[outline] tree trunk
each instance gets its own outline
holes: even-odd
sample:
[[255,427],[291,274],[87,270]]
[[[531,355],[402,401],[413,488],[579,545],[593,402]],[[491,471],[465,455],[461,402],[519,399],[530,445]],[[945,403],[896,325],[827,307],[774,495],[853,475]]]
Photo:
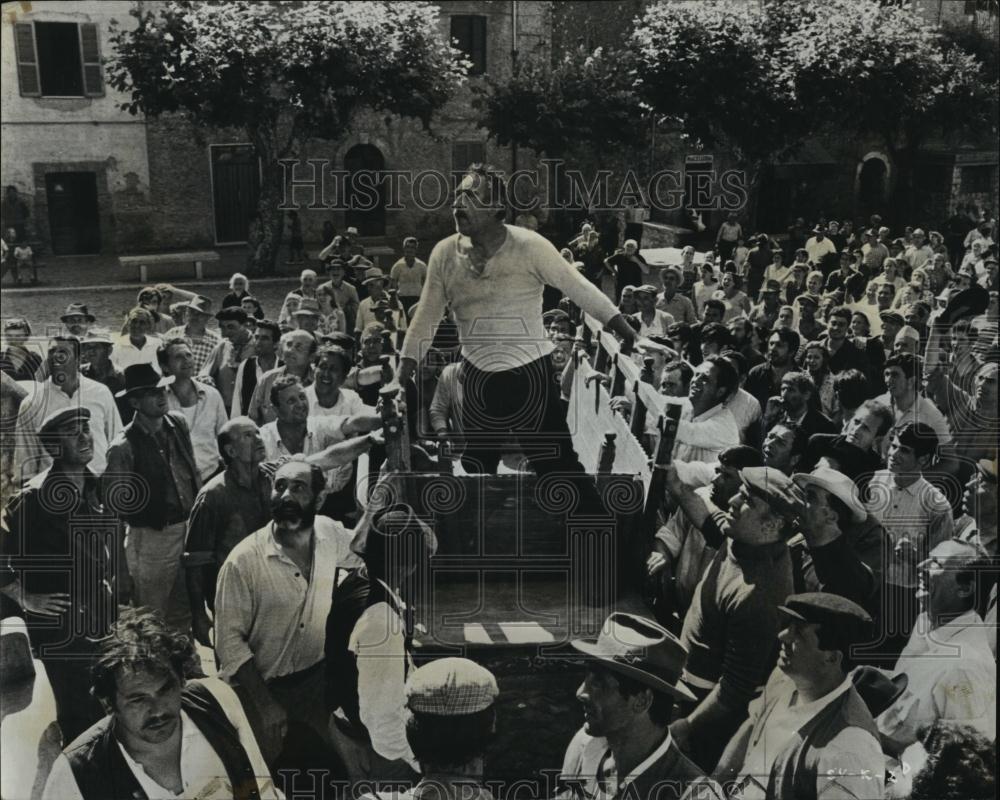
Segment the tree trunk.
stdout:
[[763,163],[758,161],[746,165],[746,175],[747,179],[746,186],[747,198],[745,210],[743,215],[746,220],[746,233],[758,230],[757,220],[761,180],[763,173]]
[[248,268],[252,274],[261,275],[274,274],[283,237],[285,214],[279,207],[283,201],[283,173],[278,163],[277,133],[272,126],[262,126],[248,131],[261,163],[261,183],[256,216],[251,226]]
[[282,173],[277,164],[264,162],[262,166],[262,179],[251,248],[251,271],[260,275],[274,274],[283,239],[285,214],[279,207],[283,201]]

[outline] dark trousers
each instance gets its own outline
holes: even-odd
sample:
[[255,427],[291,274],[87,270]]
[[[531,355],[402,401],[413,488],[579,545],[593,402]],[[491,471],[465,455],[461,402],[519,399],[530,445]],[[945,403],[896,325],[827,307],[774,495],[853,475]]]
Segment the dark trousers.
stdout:
[[636,241],[638,249],[641,250],[644,227],[642,222],[637,222],[635,223],[626,223],[625,225],[623,237],[625,241],[632,239]]
[[593,479],[584,469],[574,449],[551,360],[547,355],[521,367],[493,372],[483,371],[463,360],[460,370],[463,393],[462,422],[467,445],[462,457],[463,468],[469,473],[494,473],[501,458],[501,446],[512,435],[541,481],[547,476],[559,474],[566,477],[575,488],[578,498],[576,513],[591,516],[608,516]]

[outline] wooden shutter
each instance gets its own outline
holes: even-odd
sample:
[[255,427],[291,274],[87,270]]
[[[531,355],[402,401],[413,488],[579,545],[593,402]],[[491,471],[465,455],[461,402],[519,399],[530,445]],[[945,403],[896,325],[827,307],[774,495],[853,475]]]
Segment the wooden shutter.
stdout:
[[81,23],[79,27],[82,59],[84,94],[89,97],[99,97],[105,94],[101,63],[98,33],[96,24],[90,23]]
[[34,38],[34,29],[32,23],[16,23],[14,27],[19,87],[21,96],[32,97],[41,96],[40,77]]

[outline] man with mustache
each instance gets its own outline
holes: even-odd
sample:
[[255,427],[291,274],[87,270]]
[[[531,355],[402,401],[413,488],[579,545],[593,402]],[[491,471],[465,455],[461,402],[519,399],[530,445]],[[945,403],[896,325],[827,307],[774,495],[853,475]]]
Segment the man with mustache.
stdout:
[[330,740],[324,697],[325,687],[324,651],[327,618],[339,569],[360,567],[362,562],[350,549],[353,533],[334,520],[316,514],[317,502],[325,484],[323,470],[299,456],[284,463],[276,472],[269,502],[274,520],[240,542],[232,550],[219,571],[215,601],[216,652],[222,677],[252,698],[251,716],[268,763],[277,770],[281,765],[280,755],[297,756],[295,741],[320,741],[327,747],[325,756],[317,754],[316,768],[328,767]]
[[199,663],[191,641],[165,625],[160,617],[146,609],[125,610],[101,645],[92,676],[92,692],[108,714],[73,741],[54,763],[43,793],[44,800],[104,800],[108,798],[220,798],[274,800],[281,796],[270,781],[268,770],[239,698],[229,686],[217,679],[188,680]]
[[592,480],[586,475],[573,446],[549,356],[554,346],[542,326],[543,287],[550,284],[631,346],[638,336],[613,303],[560,256],[552,244],[533,231],[505,224],[507,188],[504,176],[488,166],[474,165],[459,184],[453,206],[456,234],[438,242],[431,254],[421,298],[404,342],[398,377],[401,385],[413,377],[449,305],[462,341],[463,426],[469,442],[462,459],[468,473],[494,473],[501,458],[501,447],[511,432],[522,444],[539,479],[556,472],[575,476],[580,493],[579,514],[608,516]]
[[864,641],[872,620],[860,606],[835,594],[814,592],[791,595],[780,608],[784,624],[777,637],[780,644],[778,663],[761,696],[751,704],[750,715],[728,745],[715,773],[737,783],[729,797],[751,800],[758,798],[795,798],[799,800],[833,796],[842,800],[883,797],[884,762],[874,720],[850,678],[852,644]]

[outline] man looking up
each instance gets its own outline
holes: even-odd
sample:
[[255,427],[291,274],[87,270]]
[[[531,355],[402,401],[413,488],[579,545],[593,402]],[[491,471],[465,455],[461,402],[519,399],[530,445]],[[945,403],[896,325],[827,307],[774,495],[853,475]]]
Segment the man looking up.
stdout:
[[199,371],[199,375],[210,377],[222,396],[227,409],[233,406],[237,372],[241,362],[254,354],[254,340],[248,325],[248,316],[246,311],[239,307],[224,308],[215,315],[218,321],[222,339],[215,347]]
[[299,378],[304,387],[311,385],[313,378],[312,360],[318,347],[318,342],[312,334],[303,330],[294,330],[282,335],[280,342],[280,348],[282,364],[263,375],[255,389],[246,413],[260,425],[273,421],[277,416],[271,389],[275,381],[282,376],[294,376]]
[[134,499],[126,507],[118,509],[119,515],[129,525],[126,552],[129,569],[133,577],[135,602],[160,613],[175,630],[186,634],[190,629],[190,609],[187,602],[181,564],[187,520],[201,482],[185,417],[179,412],[170,411],[166,389],[174,381],[173,377],[161,377],[149,364],[137,364],[125,370],[126,387],[121,393],[135,409],[134,418],[113,441],[108,450],[108,469],[104,478],[105,496],[112,499],[117,494]]
[[790,596],[780,608],[783,619],[778,664],[760,698],[751,703],[750,716],[730,742],[717,769],[717,775],[738,780],[735,796],[748,800],[767,797],[791,797],[806,800],[828,797],[865,799],[883,796],[884,763],[874,720],[848,676],[852,666],[850,651],[853,644],[865,641],[872,619],[860,606],[834,594],[812,592]]
[[695,592],[693,602],[685,617],[681,640],[690,655],[684,673],[685,683],[695,691],[697,700],[682,707],[671,732],[680,747],[701,765],[713,766],[730,737],[746,717],[747,707],[775,663],[773,648],[763,643],[775,642],[779,627],[778,607],[792,591],[793,581],[787,541],[792,532],[791,522],[798,509],[799,497],[790,478],[769,467],[750,467],[740,470],[741,488],[728,503],[728,511],[710,512],[703,499],[680,479],[676,465],[667,466],[667,490],[711,546],[720,548]]
[[263,376],[268,372],[279,366],[278,350],[281,333],[279,326],[271,320],[264,319],[259,321],[253,334],[253,354],[241,361],[236,373],[232,398],[232,407],[231,418],[242,416],[245,409],[249,408],[253,393]]
[[219,335],[206,328],[208,321],[212,318],[211,309],[212,301],[208,298],[198,295],[184,306],[185,325],[169,329],[163,336],[164,340],[181,337],[189,340],[192,353],[195,373],[199,372],[220,340]]

